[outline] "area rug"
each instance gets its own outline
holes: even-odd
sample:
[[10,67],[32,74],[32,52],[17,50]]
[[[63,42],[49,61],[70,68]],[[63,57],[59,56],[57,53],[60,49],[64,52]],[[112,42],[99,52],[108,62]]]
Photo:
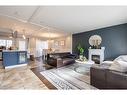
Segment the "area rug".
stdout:
[[[56,68],[40,72],[44,77],[58,89],[68,90],[71,89],[96,89],[96,88],[90,85],[90,79],[88,71],[90,67],[85,64],[85,65],[80,64],[78,63],[74,63],[74,64],[66,66],[59,68],[56,69]],[[84,71],[84,73],[77,71],[75,71],[81,67],[84,67],[80,69],[85,69],[84,70]],[[82,71],[83,71],[83,70],[80,70]]]

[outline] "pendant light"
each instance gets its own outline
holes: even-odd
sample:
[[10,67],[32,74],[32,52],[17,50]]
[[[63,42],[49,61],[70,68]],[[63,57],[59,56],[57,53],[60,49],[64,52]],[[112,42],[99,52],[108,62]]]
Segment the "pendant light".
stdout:
[[23,36],[22,34],[23,39],[26,39],[25,32],[24,28],[23,31]]

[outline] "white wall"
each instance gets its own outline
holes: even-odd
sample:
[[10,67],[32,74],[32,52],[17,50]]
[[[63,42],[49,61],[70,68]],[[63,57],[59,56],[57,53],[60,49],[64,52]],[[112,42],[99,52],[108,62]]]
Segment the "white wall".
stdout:
[[[59,38],[53,39],[49,41],[48,42],[49,48],[53,48],[51,49],[56,50],[56,52],[72,52],[72,36],[70,35],[68,36]],[[60,43],[60,41],[65,41],[65,45],[61,46]],[[58,43],[58,45],[55,44]]]

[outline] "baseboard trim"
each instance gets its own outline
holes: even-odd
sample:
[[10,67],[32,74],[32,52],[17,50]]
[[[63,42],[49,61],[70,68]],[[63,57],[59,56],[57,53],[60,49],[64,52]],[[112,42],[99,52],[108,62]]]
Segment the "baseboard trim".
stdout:
[[11,69],[12,68],[25,66],[28,64],[26,63],[24,64],[16,65],[10,66],[6,66],[5,69]]

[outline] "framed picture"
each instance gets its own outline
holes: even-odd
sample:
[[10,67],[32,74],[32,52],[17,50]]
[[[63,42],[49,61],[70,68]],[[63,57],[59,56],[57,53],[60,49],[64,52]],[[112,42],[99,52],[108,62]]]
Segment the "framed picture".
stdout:
[[55,43],[55,46],[59,46],[59,41],[55,41],[54,45]]
[[61,46],[64,46],[65,45],[65,41],[63,40],[61,40],[60,43]]

